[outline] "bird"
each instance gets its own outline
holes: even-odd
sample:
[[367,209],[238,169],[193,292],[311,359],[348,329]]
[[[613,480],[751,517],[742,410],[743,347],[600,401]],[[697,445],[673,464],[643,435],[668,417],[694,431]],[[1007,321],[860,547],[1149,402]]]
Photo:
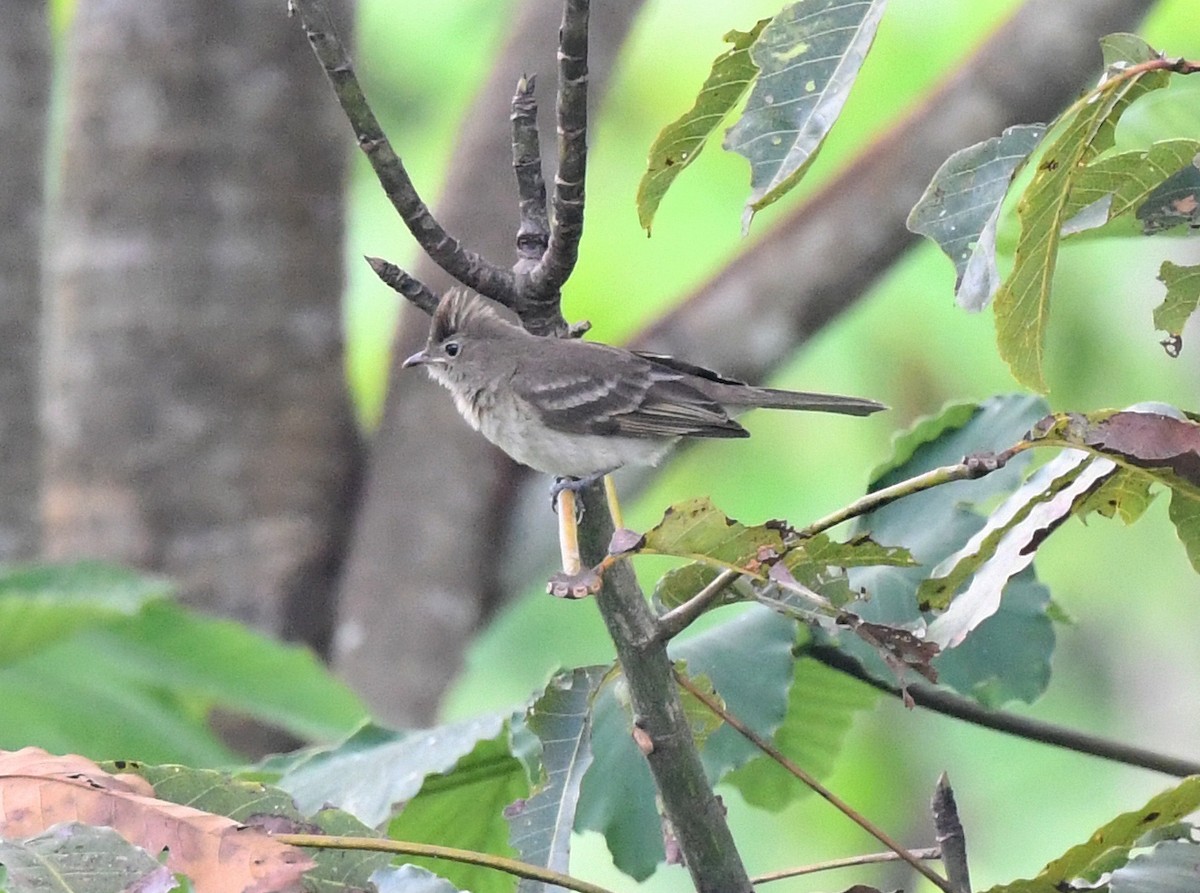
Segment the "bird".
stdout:
[[430,377],[451,392],[456,408],[469,425],[519,463],[552,476],[574,490],[626,465],[656,465],[683,438],[746,438],[750,434],[733,416],[749,408],[804,410],[864,416],[887,408],[870,399],[756,387],[671,357],[577,339],[535,335],[526,330],[512,311],[469,289],[451,288],[443,295],[433,313],[426,345],[403,361],[402,367],[424,367]]

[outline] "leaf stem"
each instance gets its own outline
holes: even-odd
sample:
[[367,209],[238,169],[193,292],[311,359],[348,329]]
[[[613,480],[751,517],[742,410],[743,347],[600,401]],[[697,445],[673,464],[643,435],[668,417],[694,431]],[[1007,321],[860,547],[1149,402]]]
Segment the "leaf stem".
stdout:
[[516,876],[559,886],[582,893],[613,893],[606,888],[558,872],[510,858],[474,851],[443,846],[382,838],[313,834],[276,833],[271,837],[282,843],[308,848],[372,851],[441,859],[490,868]]
[[955,893],[948,881],[924,863],[913,853],[892,838],[885,831],[853,808],[815,778],[792,761],[771,743],[757,734],[726,709],[707,693],[701,690],[675,669],[674,674],[677,683],[700,701],[710,710],[783,768],[840,811],[852,821],[895,853],[917,871],[946,893]]

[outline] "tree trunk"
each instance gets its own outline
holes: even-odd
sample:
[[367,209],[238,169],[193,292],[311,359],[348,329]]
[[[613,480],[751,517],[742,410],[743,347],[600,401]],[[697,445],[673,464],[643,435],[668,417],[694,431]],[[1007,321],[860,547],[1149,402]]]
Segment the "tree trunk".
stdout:
[[29,559],[37,555],[39,539],[40,438],[37,405],[37,377],[40,301],[40,244],[43,198],[43,173],[47,102],[49,90],[50,52],[46,4],[41,0],[10,0],[4,29],[0,29],[0,160],[4,186],[0,193],[0,217],[4,230],[0,248],[0,392],[0,561]]
[[340,556],[355,484],[358,447],[343,376],[339,300],[342,288],[343,179],[347,151],[342,120],[303,36],[278,0],[159,0],[79,0],[69,35],[65,124],[48,240],[44,407],[46,427],[45,543],[50,558],[102,557],[169,574],[190,604],[320,646],[327,640],[331,580]]

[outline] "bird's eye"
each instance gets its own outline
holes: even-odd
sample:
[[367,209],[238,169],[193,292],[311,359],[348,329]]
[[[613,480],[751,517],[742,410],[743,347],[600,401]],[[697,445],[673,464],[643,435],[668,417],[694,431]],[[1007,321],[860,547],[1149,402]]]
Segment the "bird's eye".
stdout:
[[453,358],[459,354],[460,350],[460,343],[456,341],[449,341],[444,344],[443,349],[447,356]]

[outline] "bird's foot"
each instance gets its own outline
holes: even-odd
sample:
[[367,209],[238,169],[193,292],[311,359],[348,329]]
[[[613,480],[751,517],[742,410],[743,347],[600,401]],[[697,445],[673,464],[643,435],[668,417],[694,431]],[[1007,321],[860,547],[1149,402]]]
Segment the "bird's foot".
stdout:
[[[584,477],[562,476],[556,477],[551,487],[551,506],[557,512],[558,504],[558,498],[561,493],[568,492],[577,495],[583,490],[605,477],[612,470],[604,470]],[[582,501],[577,499],[576,504],[577,520],[582,517],[583,510]]]
[[590,595],[594,595],[600,591],[602,583],[601,575],[594,568],[587,568],[571,573],[561,571],[554,573],[550,578],[547,585],[547,592],[556,597],[577,600]]

